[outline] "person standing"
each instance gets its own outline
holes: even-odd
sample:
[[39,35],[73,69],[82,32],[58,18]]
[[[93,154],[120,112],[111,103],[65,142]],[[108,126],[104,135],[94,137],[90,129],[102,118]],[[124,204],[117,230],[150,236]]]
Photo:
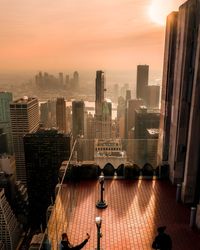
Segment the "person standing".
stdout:
[[167,234],[165,233],[166,227],[167,226],[157,227],[158,234],[155,238],[152,244],[152,248],[154,249],[165,250],[172,250],[172,242],[171,237]]

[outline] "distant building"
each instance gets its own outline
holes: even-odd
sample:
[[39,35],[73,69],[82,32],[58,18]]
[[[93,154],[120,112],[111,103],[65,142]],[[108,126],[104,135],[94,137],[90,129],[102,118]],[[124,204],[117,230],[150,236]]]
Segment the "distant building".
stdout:
[[95,139],[94,149],[94,160],[97,165],[102,169],[108,164],[106,163],[112,164],[112,166],[116,169],[121,165],[126,163],[127,159],[126,153],[122,148],[122,143],[121,139]]
[[110,101],[106,101],[105,98],[104,92],[106,91],[105,86],[104,72],[102,71],[97,71],[96,74],[96,84],[95,113],[95,138],[111,138],[112,122],[112,104]]
[[135,112],[135,139],[147,139],[147,129],[152,128],[159,128],[160,112],[160,110],[156,109],[148,109],[144,106],[141,106],[139,110],[138,108]]
[[27,183],[29,202],[30,215],[31,225],[38,227],[42,223],[44,226],[46,223],[46,209],[52,203],[51,196],[54,201],[55,195],[55,188],[58,181],[58,174],[59,168],[63,160],[68,160],[70,155],[71,136],[60,132],[54,129],[47,130],[39,130],[34,133],[25,134],[24,141],[25,154],[27,177]]
[[[10,109],[10,104],[12,101],[13,100],[12,93],[8,92],[0,92],[0,128],[1,132],[0,133],[5,135],[4,138],[0,138],[4,140],[4,139],[6,135],[6,140],[7,148],[5,153],[13,154],[13,148],[12,135],[11,128]],[[0,139],[0,143],[1,145],[1,141]]]
[[84,135],[84,124],[85,106],[84,101],[73,101],[72,104],[72,133],[74,138],[77,138],[77,136],[81,136]]
[[0,241],[5,245],[5,249],[13,250],[17,249],[18,244],[20,239],[21,233],[21,231],[19,227],[19,224],[16,219],[15,216],[12,211],[9,204],[6,199],[4,192],[4,189],[0,189]]
[[66,106],[65,99],[63,98],[57,98],[56,103],[56,122],[58,129],[64,132],[66,132],[67,129],[66,128],[67,123],[66,118]]
[[131,137],[132,132],[135,127],[135,110],[139,109],[139,107],[144,105],[144,101],[141,99],[131,99],[128,101],[127,112],[127,128],[126,126],[128,137],[129,139],[133,139],[133,137]]
[[24,153],[23,136],[28,133],[36,132],[39,126],[39,106],[38,101],[36,98],[32,97],[25,97],[23,98],[18,99],[10,104],[11,123],[14,149],[15,156],[16,162],[16,176],[18,181],[19,179],[22,183],[26,184],[26,173],[25,162]]
[[59,83],[62,88],[64,86],[64,82],[63,73],[61,71],[59,74]]
[[160,92],[160,86],[158,85],[148,85],[146,91],[147,95],[146,100],[146,104],[148,108],[159,108],[159,104]]
[[79,74],[76,70],[73,75],[73,86],[70,86],[75,90],[77,90],[79,87]]
[[136,93],[137,99],[143,99],[146,105],[146,96],[147,98],[146,88],[148,84],[149,74],[149,65],[138,65],[137,68],[137,76],[136,89]]

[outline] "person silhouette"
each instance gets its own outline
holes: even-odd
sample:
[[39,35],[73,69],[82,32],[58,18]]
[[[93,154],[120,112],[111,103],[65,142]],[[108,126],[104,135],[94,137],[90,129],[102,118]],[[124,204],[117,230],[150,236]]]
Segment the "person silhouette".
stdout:
[[155,238],[152,244],[152,248],[154,249],[165,250],[172,250],[172,242],[171,237],[167,234],[165,233],[166,227],[167,226],[157,227],[158,234]]
[[68,237],[66,233],[63,233],[62,235],[62,239],[60,245],[60,249],[63,250],[79,250],[83,248],[88,241],[90,237],[90,235],[88,233],[86,234],[87,236],[85,240],[83,242],[76,246],[73,246],[69,241]]

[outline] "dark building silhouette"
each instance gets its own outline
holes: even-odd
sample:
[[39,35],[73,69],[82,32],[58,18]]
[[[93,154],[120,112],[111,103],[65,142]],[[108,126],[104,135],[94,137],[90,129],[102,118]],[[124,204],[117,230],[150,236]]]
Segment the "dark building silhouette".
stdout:
[[66,106],[65,99],[63,98],[57,98],[56,103],[56,122],[58,129],[64,132],[66,132],[66,124],[67,126],[66,117]]
[[159,124],[160,114],[159,110],[155,109],[148,109],[144,106],[141,106],[139,110],[138,108],[135,112],[135,139],[147,139],[147,129],[154,128],[159,128]]
[[84,101],[73,101],[72,104],[72,133],[74,138],[77,138],[77,136],[81,136],[84,135],[84,122],[85,106]]
[[95,113],[96,117],[101,116],[102,114],[102,107],[104,100],[104,89],[105,91],[104,82],[104,72],[102,71],[97,71],[96,74],[96,88],[95,86],[96,93],[95,98],[96,96],[95,103]]
[[46,211],[47,207],[51,204],[51,196],[54,200],[55,194],[55,187],[58,182],[58,176],[59,168],[63,160],[68,160],[70,153],[70,135],[62,133],[57,130],[53,129],[49,129],[47,130],[40,130],[34,133],[26,134],[24,138],[25,158],[26,163],[27,181],[27,186],[29,201],[29,213],[30,221],[33,226],[39,227],[41,223],[45,226],[46,215]]
[[140,98],[144,100],[146,105],[146,96],[147,98],[146,88],[148,84],[149,72],[149,65],[138,65],[137,68],[137,78],[136,93],[137,99],[141,99]]
[[3,154],[8,152],[7,142],[7,138],[6,133],[3,132],[3,129],[0,129],[0,154]]
[[127,114],[127,129],[128,137],[129,139],[133,139],[131,135],[132,135],[132,132],[135,128],[135,110],[139,109],[139,107],[144,105],[144,101],[141,99],[131,99],[128,101]]

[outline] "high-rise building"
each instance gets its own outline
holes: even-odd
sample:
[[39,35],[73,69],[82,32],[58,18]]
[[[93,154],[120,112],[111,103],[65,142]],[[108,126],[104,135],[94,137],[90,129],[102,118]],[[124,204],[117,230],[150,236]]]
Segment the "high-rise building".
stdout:
[[146,105],[146,96],[147,98],[146,88],[148,84],[149,72],[149,65],[138,65],[137,68],[137,74],[136,93],[137,99],[143,99]]
[[111,137],[112,117],[112,104],[110,101],[106,101],[105,98],[104,92],[106,91],[105,86],[104,72],[102,71],[97,71],[96,74],[96,90],[95,109],[95,138],[109,138]]
[[166,30],[165,43],[164,62],[163,71],[162,88],[161,99],[161,107],[160,122],[159,131],[158,154],[158,164],[162,165],[163,163],[168,161],[169,153],[169,147],[170,129],[172,110],[173,110],[172,101],[174,85],[174,74],[176,54],[176,49],[177,45],[176,41],[177,37],[177,26],[178,12],[172,12],[167,18]]
[[73,75],[73,86],[72,86],[76,91],[79,87],[79,74],[76,70]]
[[84,122],[85,106],[84,101],[80,100],[82,101],[73,101],[72,104],[72,133],[74,138],[77,138],[77,136],[81,136],[84,135]]
[[26,97],[25,95],[25,97],[18,99],[10,104],[10,107],[11,123],[13,140],[14,150],[16,161],[16,174],[17,180],[23,181],[21,182],[25,184],[26,184],[26,173],[25,164],[24,153],[23,136],[28,133],[36,132],[39,126],[39,107],[37,98],[31,97]]
[[0,129],[2,129],[4,134],[6,135],[7,147],[7,151],[6,153],[12,154],[13,152],[13,148],[12,137],[11,128],[10,111],[10,103],[12,102],[13,96],[12,98],[12,93],[8,92],[0,92]]
[[17,249],[17,245],[18,246],[21,234],[21,231],[18,223],[5,196],[4,189],[1,189],[0,187],[0,242],[4,243],[5,249],[12,250],[13,250]]
[[[167,159],[170,167],[170,178],[173,183],[178,183],[182,184],[182,201],[197,205],[197,224],[200,228],[200,207],[199,203],[200,191],[199,187],[200,179],[200,158],[199,160],[200,144],[199,142],[200,134],[199,128],[200,124],[200,93],[199,89],[200,75],[200,2],[195,0],[189,0],[180,6],[178,13],[173,13],[168,17],[167,22],[165,50],[165,57],[163,79],[162,106],[161,104],[162,112],[160,127],[161,135],[159,139],[159,143],[158,152],[160,157],[161,165],[163,160]],[[170,125],[170,130],[166,127]],[[170,135],[169,140],[166,138]]]
[[58,174],[61,163],[65,160],[68,160],[70,155],[71,136],[67,134],[62,133],[57,130],[53,129],[48,129],[44,130],[39,130],[34,133],[30,133],[25,135],[24,140],[25,156],[27,176],[27,186],[29,201],[30,219],[32,225],[38,227],[41,223],[45,225],[46,216],[46,211],[47,207],[51,204],[51,196],[54,201],[55,195],[55,187],[58,182]]
[[154,128],[158,129],[159,127],[160,111],[157,109],[148,109],[144,106],[141,106],[139,110],[138,108],[135,112],[135,139],[147,139],[147,129]]
[[135,110],[139,109],[139,107],[144,105],[144,101],[141,99],[131,99],[128,101],[127,114],[127,125],[126,130],[127,128],[128,137],[129,139],[133,139],[129,134],[131,135],[132,134],[132,130],[136,129],[135,128]]
[[97,71],[96,74],[96,94],[95,98],[96,96],[95,103],[95,113],[96,117],[102,116],[102,107],[104,100],[104,94],[105,88],[104,83],[105,85],[104,80],[104,72],[102,71]]
[[147,107],[152,109],[153,108],[159,108],[159,104],[160,92],[160,86],[158,85],[148,85],[146,91],[147,95],[146,98],[146,103]]
[[67,126],[66,117],[66,106],[65,99],[63,98],[57,98],[56,103],[56,122],[58,129],[64,132],[66,132],[66,124]]

